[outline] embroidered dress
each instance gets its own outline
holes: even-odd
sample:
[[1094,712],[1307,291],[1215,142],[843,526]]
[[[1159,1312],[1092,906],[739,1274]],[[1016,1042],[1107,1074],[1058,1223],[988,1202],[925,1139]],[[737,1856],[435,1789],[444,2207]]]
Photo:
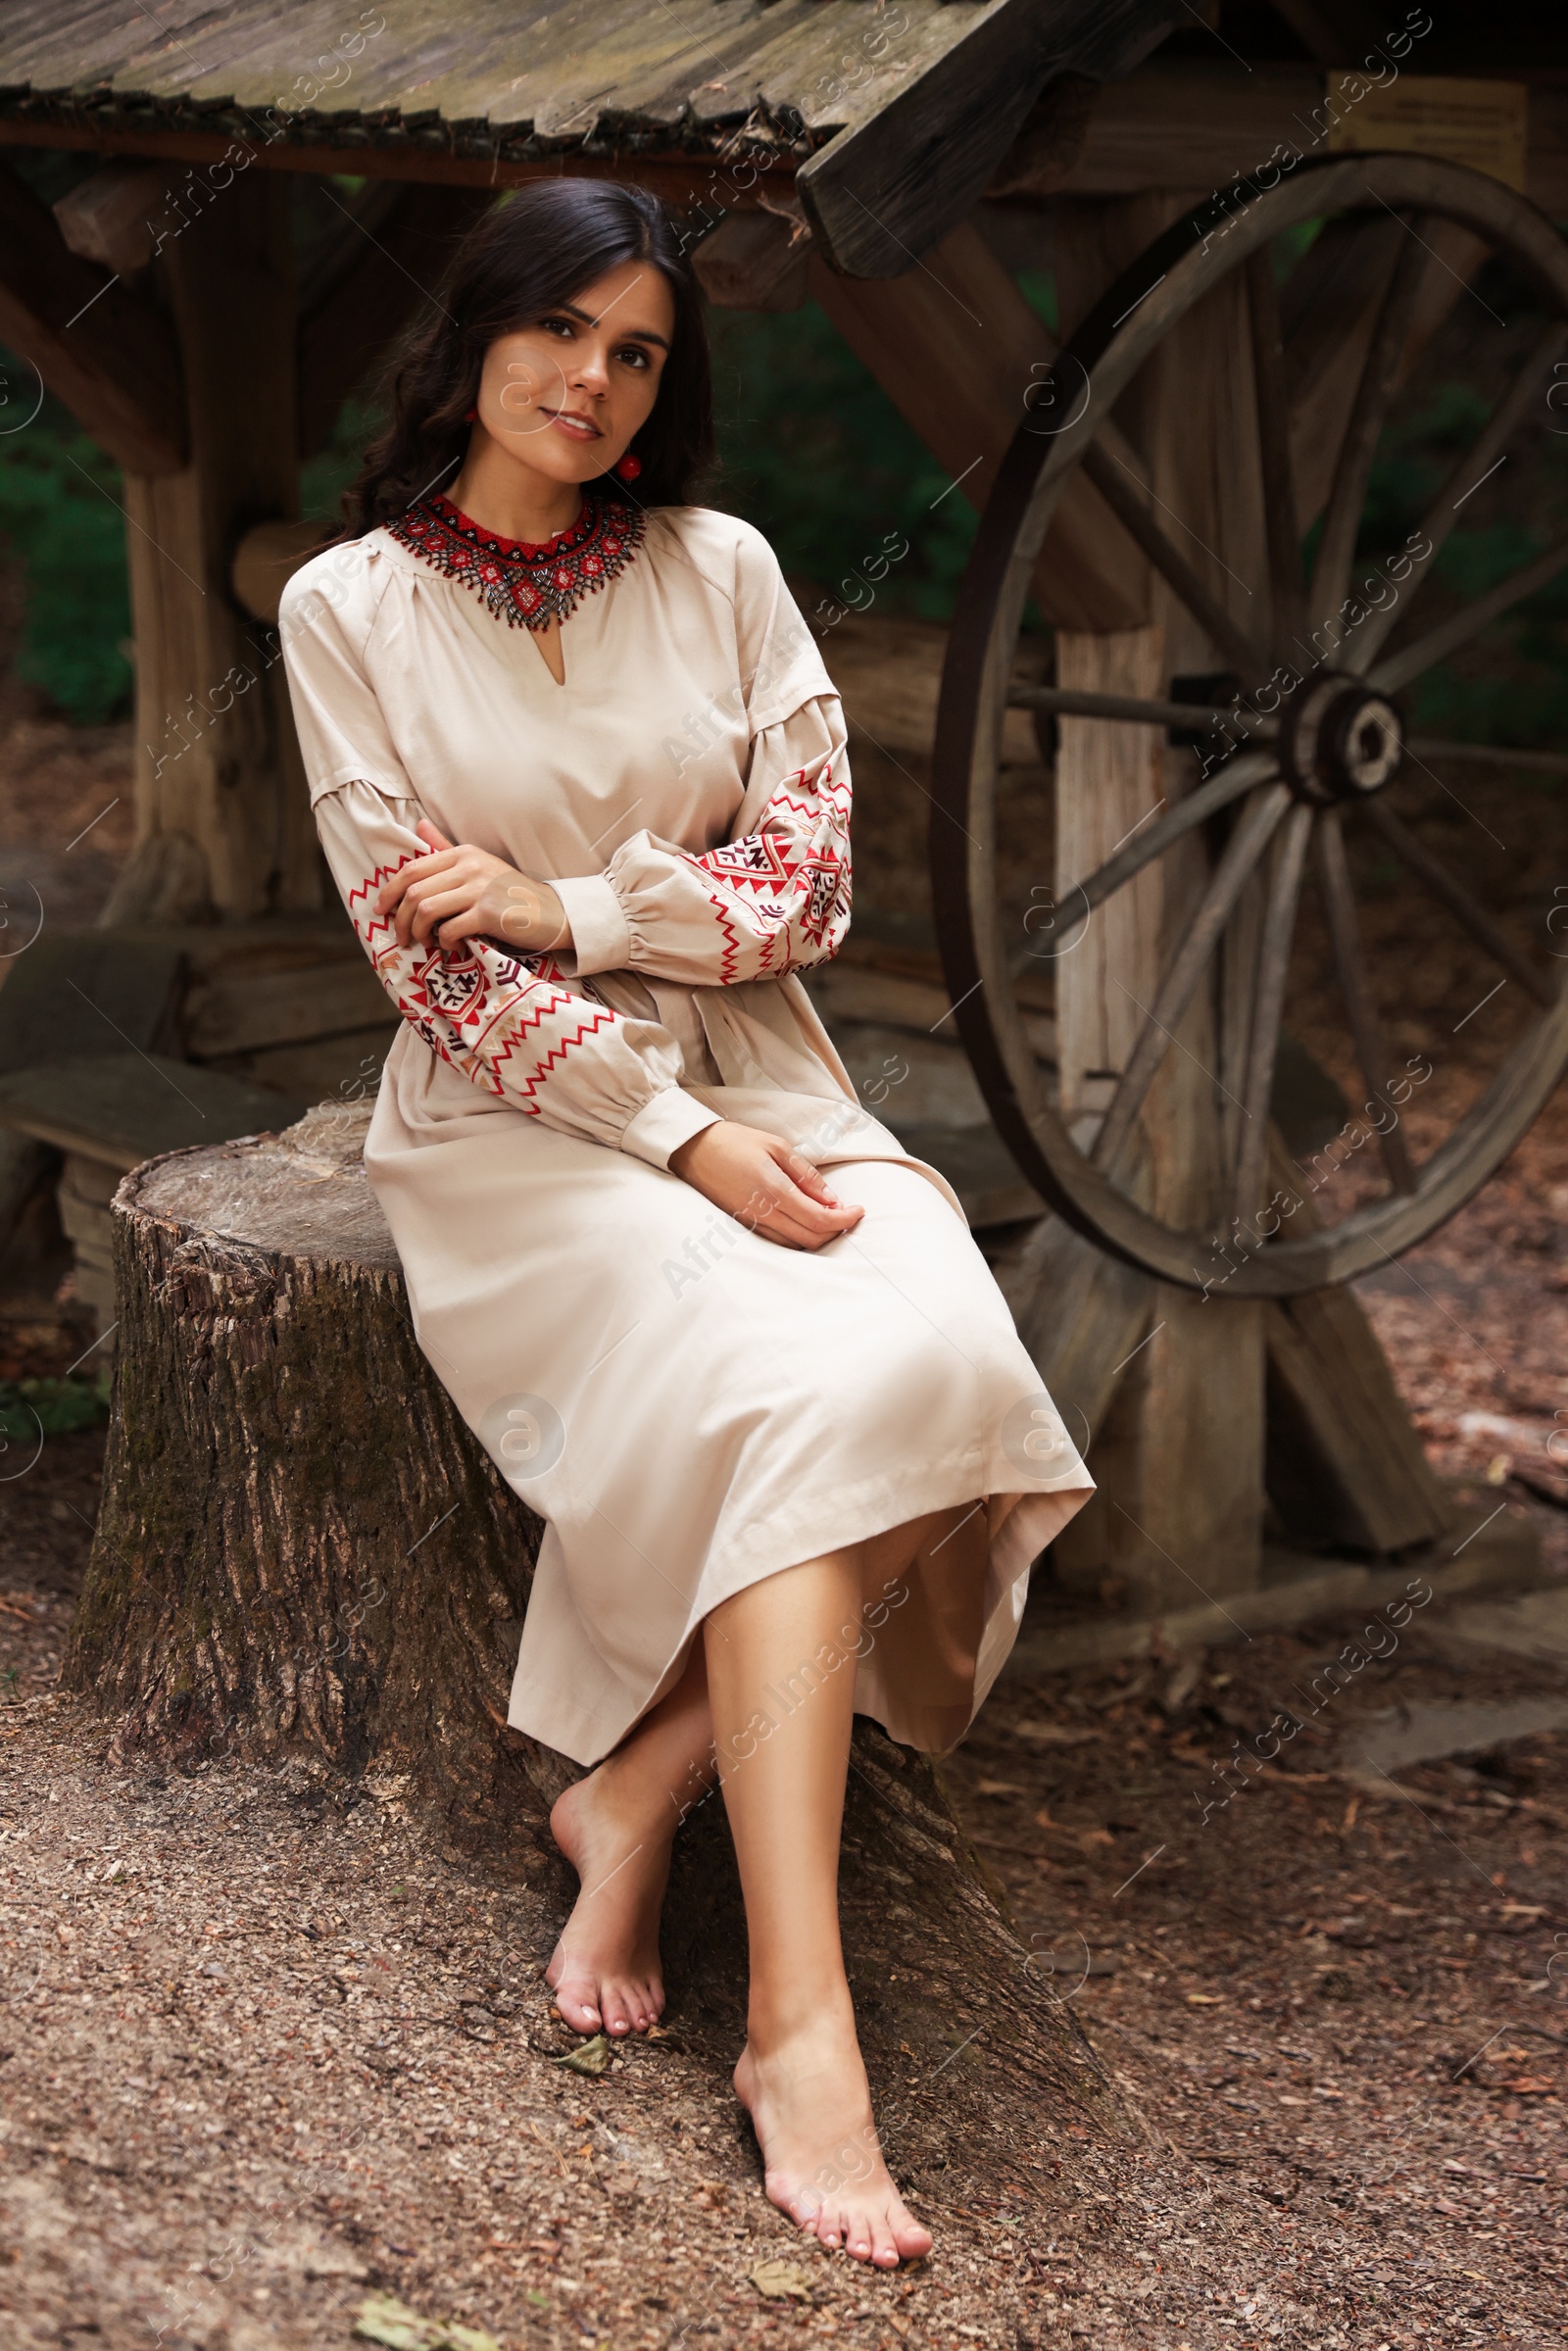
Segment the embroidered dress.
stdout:
[[[319,835],[346,907],[404,1023],[385,1064],[365,1160],[398,1247],[420,1347],[513,1488],[546,1522],[512,1694],[511,1722],[583,1764],[599,1760],[678,1677],[701,1619],[725,1596],[802,1560],[938,1509],[982,1508],[989,1553],[979,1592],[961,1543],[933,1543],[858,1644],[856,1703],[900,1739],[940,1751],[961,1737],[1014,1640],[1032,1561],[1093,1490],[947,1185],[861,1107],[796,973],[834,955],[850,920],[849,782],[842,712],[819,654],[760,535],[736,518],[700,508],[610,513],[587,505],[566,554],[605,563],[561,584],[563,685],[531,638],[527,596],[550,551],[519,548],[431,502],[412,517],[312,559],[288,583],[281,615],[285,660]],[[385,878],[421,854],[420,818],[556,887],[571,926],[570,951],[531,955],[483,938],[453,952],[400,944],[373,903]],[[865,1217],[818,1252],[793,1251],[742,1228],[667,1168],[671,1153],[719,1116],[791,1141]]]

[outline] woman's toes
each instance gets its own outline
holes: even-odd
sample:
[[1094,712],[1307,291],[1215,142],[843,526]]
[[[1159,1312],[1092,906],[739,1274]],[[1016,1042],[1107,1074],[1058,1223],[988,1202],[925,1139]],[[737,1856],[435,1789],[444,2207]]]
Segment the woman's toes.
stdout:
[[602,2015],[591,1986],[580,1984],[560,1984],[555,1988],[555,2003],[564,2021],[573,2029],[581,2033],[597,2033],[602,2028]]
[[915,2220],[902,2206],[894,2216],[893,2236],[898,2255],[903,2259],[913,2260],[922,2258],[931,2251],[934,2241],[931,2232]]

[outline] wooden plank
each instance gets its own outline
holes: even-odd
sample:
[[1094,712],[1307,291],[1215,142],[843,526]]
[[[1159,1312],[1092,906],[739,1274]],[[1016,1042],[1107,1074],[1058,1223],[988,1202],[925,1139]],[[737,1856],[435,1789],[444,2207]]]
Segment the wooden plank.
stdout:
[[[812,1000],[825,1020],[871,1022],[929,1037],[940,1033],[956,1047],[956,1035],[950,1022],[951,1004],[945,986],[874,969],[846,965],[841,959],[810,977],[808,984]],[[1056,1051],[1056,1024],[1049,1010],[1025,1014],[1025,1030],[1038,1055],[1054,1062]]]
[[394,1018],[386,994],[364,955],[289,969],[258,973],[239,964],[193,986],[183,1010],[186,1052],[199,1059],[340,1035]]
[[[837,275],[814,255],[808,273],[810,292],[972,506],[981,507],[1025,413],[1025,396],[1054,353],[1054,340],[972,222],[965,222],[902,277],[885,282],[858,282]],[[1148,565],[1090,484],[1075,471],[1057,507],[1035,575],[1035,593],[1047,617],[1064,626],[1109,630],[1141,625],[1148,615]]]
[[1126,195],[1152,189],[1208,190],[1229,185],[1242,170],[1265,168],[1276,146],[1288,152],[1313,152],[1312,108],[1321,106],[1325,78],[1321,67],[1258,62],[1245,73],[1227,62],[1156,59],[1102,90],[1077,158],[1061,182],[1061,193],[1072,196]]
[[1228,1595],[1224,1602],[1184,1606],[1156,1613],[1097,1611],[1026,1626],[1003,1669],[1003,1678],[1051,1674],[1118,1659],[1191,1653],[1339,1618],[1349,1610],[1379,1611],[1425,1584],[1440,1606],[1470,1593],[1502,1593],[1533,1590],[1544,1581],[1539,1532],[1529,1518],[1510,1509],[1486,1524],[1488,1506],[1461,1510],[1442,1545],[1422,1548],[1395,1567],[1330,1559],[1270,1546],[1264,1583],[1259,1590]]
[[[1163,741],[1155,729],[1063,716],[1055,767],[1054,927],[1029,941],[1031,951],[1047,956],[1056,984],[1060,1103],[1068,1114],[1086,1105],[1086,1084],[1122,1071],[1157,990],[1163,895],[1160,863],[1152,862],[1087,918],[1070,894],[1074,881],[1097,870],[1124,841],[1157,810],[1164,797],[1162,779]],[[1154,697],[1165,685],[1163,630],[1151,627],[1102,636],[1059,630],[1056,639],[1056,678],[1061,688]]]
[[402,1025],[388,1004],[382,1018],[373,1024],[327,1038],[261,1048],[226,1061],[230,1073],[311,1103],[363,1102],[374,1096],[381,1068]]
[[11,964],[0,995],[0,1074],[35,1065],[39,1060],[131,1049],[148,1051],[172,1041],[184,957],[179,942],[154,936],[123,938],[103,930],[58,931],[46,927],[32,947]]
[[260,1131],[276,1131],[302,1115],[306,1105],[272,1091],[159,1055],[119,1054],[74,1057],[0,1077],[0,1124],[51,1145],[125,1170],[158,1153]]
[[[1088,121],[1080,147],[1053,185],[1067,195],[1114,195],[1165,187],[1223,188],[1248,171],[1266,177],[1293,156],[1309,161],[1331,153],[1332,119],[1325,101],[1344,75],[1321,66],[1254,60],[1244,76],[1232,63],[1160,57],[1103,88]],[[1531,201],[1555,219],[1568,207],[1568,91],[1523,73],[1515,78],[1530,85],[1523,186]],[[1343,124],[1337,151],[1355,144],[1362,108],[1336,103]],[[1390,92],[1419,91],[1430,76],[1405,73]],[[1449,153],[1442,144],[1421,151]],[[1396,143],[1369,137],[1367,144]],[[1427,135],[1442,138],[1440,125]]]
[[87,432],[128,472],[169,475],[184,465],[187,440],[185,406],[178,356],[167,322],[153,306],[71,252],[52,214],[7,165],[0,161],[0,339],[33,365],[49,391],[66,405]]

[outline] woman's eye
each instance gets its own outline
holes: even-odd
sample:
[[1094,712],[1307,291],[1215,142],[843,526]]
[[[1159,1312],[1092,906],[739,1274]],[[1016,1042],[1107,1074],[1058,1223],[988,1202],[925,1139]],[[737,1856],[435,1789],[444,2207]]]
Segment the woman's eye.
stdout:
[[622,349],[618,356],[627,364],[643,370],[651,365],[648,353],[638,346],[629,346]]
[[557,332],[565,337],[569,337],[573,330],[573,322],[562,318],[546,318],[543,322],[546,332]]

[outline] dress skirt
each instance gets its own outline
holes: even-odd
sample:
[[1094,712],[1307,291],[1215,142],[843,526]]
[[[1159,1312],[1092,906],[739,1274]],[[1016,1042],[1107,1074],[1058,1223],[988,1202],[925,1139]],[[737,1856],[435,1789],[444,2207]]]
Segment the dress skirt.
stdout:
[[[938,1753],[966,1730],[1015,1638],[1033,1561],[1093,1489],[947,1184],[852,1104],[849,1135],[821,1129],[822,1101],[720,1087],[694,1089],[713,1108],[787,1136],[827,1168],[837,1196],[865,1209],[860,1224],[812,1254],[754,1235],[666,1169],[562,1132],[481,1096],[406,1035],[387,1067],[365,1156],[401,1255],[419,1345],[515,1494],[546,1521],[512,1690],[510,1723],[584,1766],[601,1759],[677,1679],[703,1617],[737,1591],[815,1556],[939,1510],[983,1513],[986,1564],[951,1528],[844,1638],[860,1710],[897,1739]],[[399,1087],[397,1063],[417,1055],[419,1084]]]

